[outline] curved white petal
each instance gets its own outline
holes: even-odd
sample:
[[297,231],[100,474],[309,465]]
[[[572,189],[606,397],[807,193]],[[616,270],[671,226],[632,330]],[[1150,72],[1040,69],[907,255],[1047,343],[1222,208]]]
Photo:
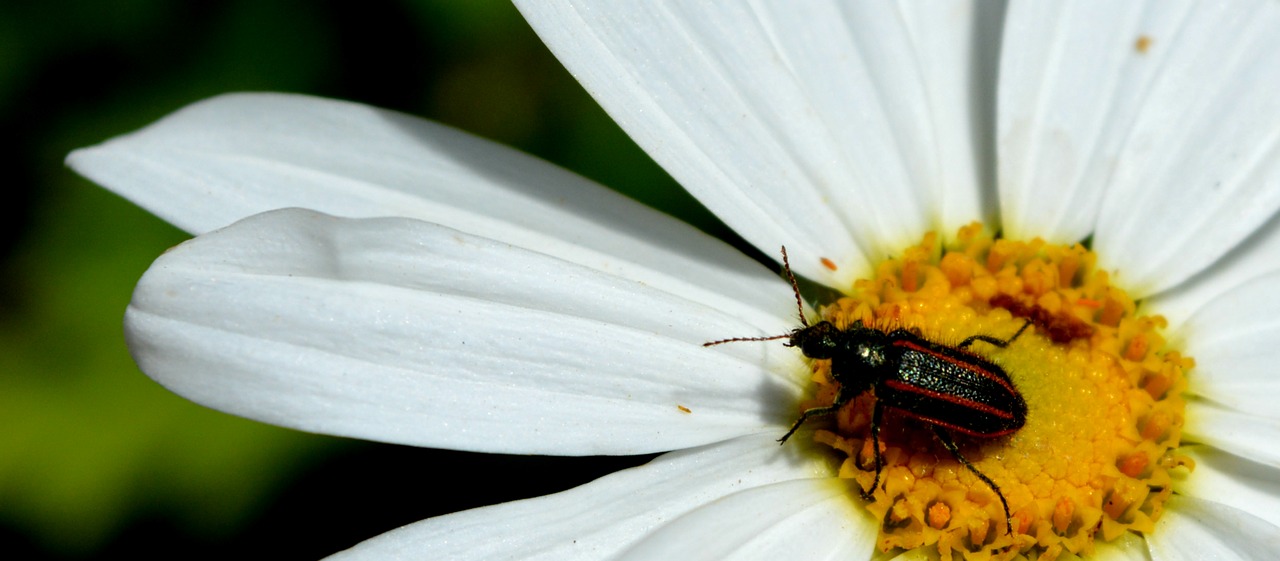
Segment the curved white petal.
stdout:
[[[1189,496],[1219,503],[1250,513],[1276,526],[1280,526],[1280,470],[1274,467],[1252,462],[1238,456],[1217,450],[1210,446],[1195,445],[1179,448],[1178,452],[1189,455],[1195,462],[1195,470],[1176,486],[1179,493]],[[1276,447],[1279,443],[1259,444]]]
[[975,219],[993,225],[998,210],[996,203],[996,151],[992,124],[996,118],[996,92],[1000,45],[1005,14],[1003,2],[939,0],[931,2],[899,2],[896,7],[908,29],[917,68],[931,111],[931,124],[939,160],[937,181],[930,184],[933,190],[929,200],[939,207],[941,234],[950,235]]
[[639,282],[431,224],[405,219],[341,219],[294,208],[260,215],[187,242],[161,257],[141,280],[126,316],[126,330],[134,356],[143,371],[181,395],[217,409],[267,422],[311,431],[416,445],[491,452],[578,454],[642,453],[692,446],[783,426],[790,420],[800,383],[776,372],[807,373],[796,352],[775,343],[744,343],[705,348],[700,343],[757,326],[785,333],[785,318],[769,318],[745,304],[725,308]]
[[[974,220],[995,218],[994,191],[982,192],[994,184],[994,152],[990,124],[994,119],[996,77],[1002,9],[998,3],[957,0],[936,0],[931,2],[795,4],[760,2],[761,19],[772,24],[772,41],[829,131],[832,140],[842,152],[853,184],[840,186],[830,196],[849,200],[846,221],[875,230],[882,245],[862,245],[871,256],[898,249],[919,237],[921,226],[939,228],[947,234]],[[916,209],[903,208],[891,200],[859,199],[864,196],[883,197],[911,189],[919,190]],[[890,131],[867,127],[865,117],[873,106],[882,112]],[[873,171],[892,166],[901,166],[908,176],[907,183],[882,178],[896,176],[897,170]],[[923,210],[926,223],[895,216],[905,212],[909,218]]]
[[[1115,2],[1096,0],[1080,2],[1060,1],[1015,2],[1010,5],[1001,52],[997,133],[1001,213],[1005,234],[1022,238],[1040,236],[1056,243],[1078,242],[1092,232],[1101,200],[1111,180],[1115,160],[1151,93],[1153,79],[1164,66],[1169,44],[1189,9],[1183,2]],[[1135,45],[1143,37],[1154,38],[1151,46],[1143,53]]]
[[1273,94],[1280,89],[1280,4],[1270,0],[1244,0],[1229,2],[1196,2],[1166,40],[1153,35],[1150,51],[1161,64],[1122,149],[1117,154],[1114,171],[1093,238],[1103,267],[1120,271],[1119,281],[1150,293],[1180,284],[1224,255],[1272,217],[1280,205],[1280,97]]
[[1280,414],[1272,413],[1265,417],[1232,410],[1207,401],[1189,400],[1187,407],[1187,423],[1183,430],[1187,442],[1204,443],[1242,457],[1275,467],[1280,467]]
[[831,478],[786,481],[740,491],[698,508],[651,533],[619,557],[620,561],[687,559],[748,560],[799,559],[822,561],[869,558],[874,549],[877,526],[865,510],[856,506],[851,499],[855,494],[847,482]]
[[[981,178],[974,153],[983,153],[981,125],[973,119],[974,106],[991,101],[982,88],[972,85],[991,71],[974,60],[991,48],[974,31],[989,28],[988,12],[958,1],[936,11],[913,4],[811,2],[795,4],[646,2],[642,3],[564,3],[520,2],[520,9],[550,48],[633,138],[699,199],[748,240],[767,251],[783,243],[793,250],[796,271],[839,287],[866,270],[866,259],[917,240],[922,232],[937,225],[941,215],[939,193],[954,188],[945,203],[957,209],[948,221],[979,218],[976,185]],[[834,260],[841,268],[833,272],[819,265],[821,256]]]
[[[794,317],[789,291],[740,253],[687,225],[541,160],[450,128],[396,112],[345,102],[290,94],[230,94],[195,103],[140,131],[71,154],[67,162],[76,170],[189,232],[202,233],[257,213],[285,207],[307,208],[335,215],[355,217],[400,216],[430,221],[469,233],[525,247],[594,268],[605,268],[670,291],[686,277],[733,269],[706,297],[752,302],[773,300],[779,312]],[[776,256],[776,245],[766,252]]]
[[[1164,315],[1172,325],[1177,326],[1182,324],[1212,301],[1250,282],[1277,282],[1274,273],[1280,273],[1280,217],[1274,217],[1271,221],[1209,268],[1173,288],[1154,295],[1143,302],[1152,312]],[[1280,286],[1270,294],[1280,294]],[[1256,281],[1267,276],[1270,280]]]
[[783,481],[830,477],[832,470],[795,446],[778,446],[772,435],[752,435],[700,448],[666,454],[643,466],[612,474],[583,486],[559,494],[466,511],[419,522],[378,536],[331,558],[340,560],[412,558],[463,560],[476,559],[577,560],[609,558],[653,532],[658,527],[698,507],[737,492]]
[[1153,532],[1147,539],[1153,561],[1201,561],[1209,559],[1224,561],[1234,560],[1249,561],[1273,558],[1280,549],[1280,529],[1247,512],[1213,502],[1186,497],[1175,496],[1170,498]]
[[1190,391],[1240,411],[1273,418],[1280,418],[1276,408],[1276,397],[1280,395],[1280,377],[1275,376],[1275,368],[1280,359],[1280,348],[1275,344],[1280,338],[1280,272],[1275,272],[1234,287],[1223,287],[1224,291],[1188,318],[1173,334],[1186,354],[1196,359],[1196,366],[1190,377]]
[[998,138],[1002,216],[1007,233],[1021,237],[1041,235],[1055,241],[1074,242],[1093,232],[1102,267],[1117,270],[1125,284],[1149,294],[1184,282],[1256,230],[1280,204],[1280,101],[1269,92],[1280,88],[1280,6],[1265,0],[1246,0],[1238,2],[1028,2],[1015,4],[1009,12],[1001,68]]

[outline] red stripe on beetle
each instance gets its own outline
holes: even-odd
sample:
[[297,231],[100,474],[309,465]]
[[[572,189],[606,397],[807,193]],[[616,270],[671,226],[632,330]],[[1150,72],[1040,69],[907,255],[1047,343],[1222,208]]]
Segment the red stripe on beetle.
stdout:
[[1014,415],[1008,411],[991,406],[986,404],[950,394],[945,394],[896,380],[884,380],[884,386],[899,391],[917,394],[995,416],[1004,419],[1013,419]]
[[937,418],[924,415],[896,407],[891,408],[905,416],[927,423],[940,426],[969,436],[983,438],[994,438],[1008,435],[1018,431],[1022,427],[1001,430],[994,432],[978,432],[971,429],[948,422],[943,421]]

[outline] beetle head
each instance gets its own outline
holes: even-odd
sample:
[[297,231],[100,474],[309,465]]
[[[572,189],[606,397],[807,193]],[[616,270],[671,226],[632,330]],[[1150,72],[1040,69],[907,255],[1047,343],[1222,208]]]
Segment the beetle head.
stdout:
[[795,329],[791,333],[787,346],[798,347],[806,357],[817,359],[827,359],[832,358],[838,350],[839,344],[838,337],[841,331],[828,321],[822,321],[813,325]]

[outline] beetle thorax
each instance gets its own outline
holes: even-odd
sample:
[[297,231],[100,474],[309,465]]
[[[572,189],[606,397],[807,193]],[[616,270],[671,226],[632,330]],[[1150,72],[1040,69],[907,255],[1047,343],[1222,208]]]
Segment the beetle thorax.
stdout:
[[859,361],[868,366],[873,368],[877,368],[883,365],[885,361],[885,356],[883,352],[883,345],[875,344],[858,344],[855,351]]

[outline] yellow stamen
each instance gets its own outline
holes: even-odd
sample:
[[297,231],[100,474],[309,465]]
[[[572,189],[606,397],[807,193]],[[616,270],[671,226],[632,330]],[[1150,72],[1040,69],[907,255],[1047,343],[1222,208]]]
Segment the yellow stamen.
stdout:
[[[1096,266],[1096,256],[1082,246],[1058,246],[1037,239],[1026,241],[996,240],[976,224],[961,229],[955,239],[944,245],[933,232],[898,257],[878,263],[871,278],[857,280],[844,297],[823,307],[822,317],[843,329],[857,322],[883,330],[906,328],[932,341],[952,346],[975,334],[1006,340],[1028,321],[1032,327],[1005,349],[979,343],[966,348],[1003,367],[1029,406],[1024,427],[999,439],[952,435],[966,458],[997,485],[1012,514],[1007,521],[998,494],[952,457],[924,422],[887,408],[881,428],[882,474],[866,508],[883,523],[878,545],[884,551],[928,547],[944,559],[1010,559],[1021,556],[1048,560],[1092,552],[1094,539],[1113,539],[1129,531],[1150,532],[1173,488],[1169,470],[1193,468],[1191,461],[1177,453],[1183,420],[1185,373],[1195,362],[1166,346],[1159,330],[1166,326],[1163,317],[1136,315],[1136,303]],[[869,434],[875,397],[866,393],[843,406],[828,430],[818,430],[813,438],[844,458],[838,476],[855,480],[866,490],[875,478],[875,452]],[[833,404],[838,387],[832,380],[829,361],[813,361],[816,394],[801,409]]]

